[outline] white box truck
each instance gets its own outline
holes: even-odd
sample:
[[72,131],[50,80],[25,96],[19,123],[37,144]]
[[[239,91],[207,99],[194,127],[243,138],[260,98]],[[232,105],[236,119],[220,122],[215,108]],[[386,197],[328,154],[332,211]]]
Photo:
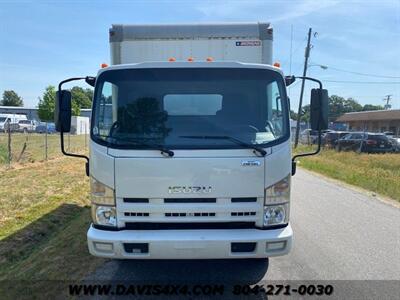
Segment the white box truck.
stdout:
[[14,114],[0,114],[0,130],[6,132],[7,132],[9,128],[13,131],[17,130],[19,126],[18,125],[19,121],[26,120],[27,120],[27,116],[24,114],[18,114],[12,113]]
[[[95,77],[80,77],[68,79],[60,83],[57,98],[55,117],[57,130],[61,132],[61,147],[64,154],[87,159],[87,170],[91,183],[92,223],[87,234],[89,252],[96,256],[121,259],[212,259],[265,258],[287,254],[291,249],[293,232],[290,223],[290,180],[295,170],[295,162],[292,163],[289,117],[289,102],[285,87],[296,78],[285,77],[279,68],[272,66],[272,29],[268,23],[247,23],[243,24],[160,25],[113,25],[110,30],[111,66],[102,68]],[[71,92],[62,89],[63,84],[76,79],[84,79],[95,88],[91,124],[89,157],[65,152],[62,133],[70,131]],[[321,130],[326,126],[326,91],[321,87],[312,91],[312,127]]]

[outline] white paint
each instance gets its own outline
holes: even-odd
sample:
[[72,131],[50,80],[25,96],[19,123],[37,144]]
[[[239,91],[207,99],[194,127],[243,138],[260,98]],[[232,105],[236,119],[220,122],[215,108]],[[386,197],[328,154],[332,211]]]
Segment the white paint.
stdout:
[[[114,231],[112,232],[100,230],[90,227],[87,234],[89,251],[93,255],[103,257],[119,259],[220,259],[261,258],[285,255],[289,252],[292,246],[292,229],[290,225],[282,229],[272,230],[241,229],[237,230],[155,230],[133,231]],[[231,242],[257,242],[256,251],[247,253],[231,253]],[[124,252],[123,243],[149,243],[149,253],[144,254],[130,253]],[[113,252],[109,253],[98,251],[94,246],[94,242],[109,243],[113,243]],[[285,246],[281,249],[267,250],[265,245],[269,242],[283,242]]]
[[[174,157],[165,157],[157,150],[132,150],[110,149],[90,141],[90,174],[99,181],[115,189],[118,227],[123,228],[127,222],[156,222],[160,223],[175,222],[224,222],[241,221],[254,222],[257,227],[263,227],[264,189],[279,181],[288,175],[291,169],[291,146],[289,141],[277,146],[266,148],[267,155],[263,157],[256,156],[251,149],[216,149],[190,150],[174,149]],[[92,255],[113,258],[177,259],[236,258],[257,258],[287,254],[290,250],[292,242],[292,229],[289,225],[283,229],[269,230],[250,229],[210,230],[133,230],[107,231],[90,228],[87,235],[89,250]],[[272,61],[272,41],[237,37],[222,39],[194,39],[132,40],[115,43],[111,46],[112,61],[119,61],[120,64],[101,69],[98,74],[111,70],[141,68],[257,68],[273,70],[283,76],[282,70],[269,65]],[[149,243],[149,253],[145,254],[138,253],[132,254],[124,252],[123,242]],[[249,253],[231,253],[231,242],[257,242],[256,251]],[[216,198],[216,203],[164,203],[164,198]],[[113,252],[97,251],[93,242],[113,244]],[[125,203],[122,198],[148,198],[150,203]],[[266,242],[282,242],[283,248],[270,251],[266,249]],[[230,201],[235,197],[255,197],[258,201],[237,203]],[[256,212],[251,215],[233,215],[232,212]],[[206,193],[195,193],[197,187],[205,187]],[[198,217],[194,214],[199,213],[214,213],[214,215]],[[166,216],[166,213],[182,213],[186,216]],[[184,187],[185,193],[169,193],[182,190],[170,187]],[[169,57],[173,57],[178,61],[168,62]],[[212,57],[214,62],[206,62],[207,57]],[[130,215],[125,212],[140,213],[140,215]],[[194,62],[186,62],[189,57],[193,58]],[[243,40],[245,45],[238,45]]]

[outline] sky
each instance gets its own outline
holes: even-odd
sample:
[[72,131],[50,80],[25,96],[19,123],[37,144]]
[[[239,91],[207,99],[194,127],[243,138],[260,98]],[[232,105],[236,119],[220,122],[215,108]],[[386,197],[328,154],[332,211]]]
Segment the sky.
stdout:
[[[392,108],[400,109],[400,0],[326,1],[321,0],[289,1],[216,1],[150,1],[8,1],[0,0],[0,94],[5,90],[15,90],[23,99],[26,107],[35,107],[46,86],[55,85],[67,77],[96,75],[101,63],[109,63],[108,30],[112,24],[139,24],[237,22],[262,21],[271,23],[274,29],[274,61],[279,61],[285,75],[302,75],[307,34],[309,28],[313,29],[312,46],[307,75],[321,79],[331,95],[335,94],[346,98],[352,97],[362,104],[383,104],[384,95],[392,95]],[[292,108],[297,107],[301,85],[297,81],[289,89]],[[311,84],[306,84],[304,102],[308,104]],[[327,69],[318,66],[323,64]]]

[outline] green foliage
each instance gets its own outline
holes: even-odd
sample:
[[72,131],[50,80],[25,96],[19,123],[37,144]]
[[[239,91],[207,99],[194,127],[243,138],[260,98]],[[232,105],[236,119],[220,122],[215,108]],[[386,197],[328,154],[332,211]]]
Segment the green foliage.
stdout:
[[[389,197],[400,202],[400,186],[398,183],[400,180],[400,157],[397,153],[379,154],[359,154],[355,152],[337,152],[333,150],[324,149],[319,155],[301,158],[299,166],[345,182]],[[311,149],[304,147],[299,147],[294,151],[298,153],[303,153]]]
[[0,102],[1,105],[6,106],[23,106],[23,100],[15,91],[11,90],[6,90],[3,92],[3,96],[1,101]]
[[[56,96],[56,92],[55,87],[50,85],[51,86],[46,87],[45,91],[42,97],[43,98],[39,98],[38,110],[38,114],[39,118],[43,121],[53,121],[54,119],[55,101]],[[78,103],[73,98],[72,103],[72,115],[75,116],[79,116],[80,114],[80,108]]]
[[39,118],[43,121],[50,121],[54,119],[55,99],[56,92],[54,86],[47,86],[42,97],[43,98],[39,98],[38,109],[38,114]]
[[362,111],[370,111],[379,110],[383,110],[384,108],[383,106],[379,105],[366,104],[365,106],[364,104]]
[[329,97],[329,121],[334,121],[340,116],[345,113],[352,112],[362,111],[363,109],[362,105],[359,104],[355,99],[351,98],[346,99],[342,97],[335,95],[333,95]]
[[[378,105],[367,104],[363,106],[356,100],[352,98],[348,98],[346,99],[342,97],[335,95],[329,96],[329,121],[332,122],[336,120],[337,118],[345,113],[372,110],[380,110],[384,108],[382,106]],[[310,105],[305,105],[302,109],[301,121],[308,122],[310,115]],[[291,110],[291,119],[297,119],[297,114]]]
[[298,116],[298,114],[292,110],[290,110],[290,119],[295,120],[297,120]]
[[75,86],[71,89],[72,97],[72,101],[76,103],[77,104],[79,108],[91,108],[93,95],[93,90],[91,89],[84,89],[80,87],[76,86]]
[[8,151],[5,145],[1,144],[0,145],[0,165],[6,163],[8,160]]

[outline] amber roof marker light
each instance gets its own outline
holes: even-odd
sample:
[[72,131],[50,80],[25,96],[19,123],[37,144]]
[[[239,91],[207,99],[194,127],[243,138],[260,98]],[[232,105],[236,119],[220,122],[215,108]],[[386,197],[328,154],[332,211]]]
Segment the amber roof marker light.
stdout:
[[274,62],[273,66],[278,68],[282,67],[281,66],[280,62]]
[[175,57],[171,57],[167,60],[170,62],[175,62],[176,60],[176,58]]
[[107,68],[108,66],[108,64],[104,63],[102,63],[101,66],[101,68]]

